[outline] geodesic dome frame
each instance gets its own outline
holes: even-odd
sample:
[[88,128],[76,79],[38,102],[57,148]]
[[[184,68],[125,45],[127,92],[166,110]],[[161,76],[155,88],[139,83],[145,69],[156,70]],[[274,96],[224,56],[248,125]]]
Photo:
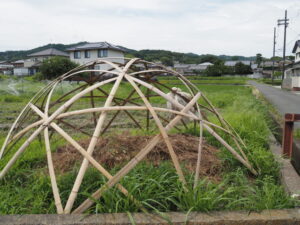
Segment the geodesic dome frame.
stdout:
[[[185,186],[186,182],[178,158],[169,139],[168,132],[179,123],[185,124],[182,118],[187,118],[199,124],[199,143],[197,163],[195,170],[194,186],[198,181],[199,177],[201,154],[203,139],[203,129],[213,136],[245,166],[254,174],[257,174],[243,151],[246,146],[234,129],[227,123],[200,90],[182,75],[177,72],[160,65],[135,58],[125,60],[124,64],[111,62],[107,59],[93,61],[80,66],[57,78],[36,94],[23,109],[11,128],[0,151],[0,160],[17,143],[22,143],[0,173],[0,180],[27,148],[29,144],[41,134],[43,134],[49,172],[57,213],[82,213],[94,203],[89,197],[79,207],[72,211],[73,205],[89,163],[93,166],[108,179],[106,184],[92,194],[93,199],[99,199],[104,191],[114,186],[138,204],[138,201],[118,182],[128,173],[162,140],[166,145],[172,161],[180,180]],[[133,111],[146,111],[146,125],[148,129],[150,120],[153,120],[159,132],[126,165],[113,176],[100,164],[92,156],[98,139],[111,125],[113,121],[122,110],[132,120],[136,127],[143,128],[131,113]],[[51,151],[51,139],[50,128],[62,137],[83,155],[83,160],[72,190],[65,207],[63,207],[58,189]],[[66,122],[62,119],[83,114],[91,114],[94,125],[93,134],[89,134],[90,140],[88,148],[84,149],[66,130],[62,129],[61,124],[67,124],[69,128],[84,133],[82,129]],[[186,104],[181,104],[169,96],[166,90],[176,95],[181,94],[154,78],[159,75],[169,75],[177,77],[192,97],[191,99],[186,99]],[[61,82],[82,75],[81,79],[87,83],[71,90],[57,99],[52,101],[53,93]],[[116,98],[116,93],[123,82],[127,82],[134,90],[127,96]],[[83,97],[89,97],[92,108],[71,110],[73,105]],[[175,109],[154,106],[151,102],[151,97],[159,97],[172,104]],[[221,126],[209,122],[206,115],[207,112],[216,116],[220,122]],[[232,138],[234,146],[229,145],[218,133],[222,131]],[[104,105],[96,108],[97,97],[105,98]],[[158,114],[162,112],[172,114],[172,118],[165,118]],[[110,111],[115,114],[107,123],[107,115]],[[104,91],[103,86],[112,84],[110,91]],[[107,69],[94,69],[98,65],[105,65]],[[201,98],[207,105],[199,104]],[[95,96],[96,89],[102,96]],[[137,94],[138,98],[133,98],[133,93]],[[140,100],[143,104],[135,102],[136,99]]]

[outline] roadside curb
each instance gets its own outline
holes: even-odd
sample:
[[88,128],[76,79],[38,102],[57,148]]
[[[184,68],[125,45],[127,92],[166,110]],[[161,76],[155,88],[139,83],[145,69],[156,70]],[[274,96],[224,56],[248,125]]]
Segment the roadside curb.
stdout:
[[283,158],[282,155],[282,149],[281,145],[277,142],[273,134],[271,134],[269,138],[270,149],[273,154],[275,159],[280,165],[280,170],[281,182],[285,189],[287,193],[289,193],[292,197],[299,198],[300,196],[300,177],[294,168],[290,161],[290,159]]
[[[270,150],[273,154],[275,159],[280,165],[280,175],[281,183],[284,187],[285,191],[293,197],[298,198],[300,198],[300,177],[293,166],[290,159],[286,158],[283,158],[282,153],[282,147],[280,143],[279,143],[272,132],[270,130],[270,134],[268,142],[269,142],[269,146]],[[256,87],[252,85],[252,93],[255,97],[259,99],[261,97],[266,101],[270,103],[271,104],[264,96]],[[269,112],[270,116],[271,116],[273,121],[279,126],[278,128],[281,132],[278,133],[278,138],[282,139],[282,129],[282,124],[281,124],[276,120],[276,116],[271,113],[273,112]]]
[[92,215],[83,215],[79,214],[67,215],[22,215],[0,216],[0,225],[54,225],[58,224],[67,225],[126,225],[134,224],[149,225],[168,225],[166,224],[182,225],[186,224],[193,225],[236,225],[240,224],[247,225],[280,225],[293,224],[295,225],[300,223],[300,209],[285,209],[283,210],[265,210],[261,212],[248,212],[244,211],[222,212],[201,213],[197,212],[186,213],[172,212],[163,214],[163,218],[158,218],[158,216],[153,214],[135,213],[129,215],[125,213],[104,214]]

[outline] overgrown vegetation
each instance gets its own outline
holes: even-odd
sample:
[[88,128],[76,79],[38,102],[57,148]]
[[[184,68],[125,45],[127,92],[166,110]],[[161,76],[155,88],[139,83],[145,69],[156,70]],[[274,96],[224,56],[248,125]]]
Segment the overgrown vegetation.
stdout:
[[[254,177],[225,149],[211,136],[204,132],[207,142],[221,149],[220,157],[223,161],[224,168],[222,181],[211,181],[202,176],[196,189],[192,190],[192,183],[193,175],[185,171],[188,182],[188,191],[185,192],[178,178],[172,165],[168,162],[155,166],[146,162],[142,163],[120,182],[149,210],[154,212],[179,211],[242,210],[256,210],[290,208],[297,206],[299,202],[289,197],[284,191],[279,181],[279,167],[268,148],[269,125],[268,108],[253,96],[249,87],[236,86],[235,88],[219,85],[199,85],[200,90],[204,92],[222,114],[237,131],[248,147],[246,152],[251,162],[260,173],[258,177]],[[0,214],[51,213],[55,213],[55,207],[46,165],[45,150],[37,139],[30,146],[23,156],[0,183]],[[90,209],[89,213],[118,212],[135,212],[141,209],[116,189],[111,189]],[[77,205],[107,180],[93,168],[89,168],[79,193],[79,197],[75,204]],[[78,168],[58,176],[58,181],[63,203],[65,203],[73,184]],[[57,138],[52,150],[64,144],[63,140]],[[122,88],[122,93],[128,92],[127,84]],[[20,104],[14,103],[15,110],[20,109]],[[113,175],[120,168],[116,168],[110,171]],[[0,161],[0,169],[4,167],[4,161]],[[194,135],[192,128],[185,131]],[[0,144],[4,141],[2,137]],[[1,102],[5,102],[2,97]]]

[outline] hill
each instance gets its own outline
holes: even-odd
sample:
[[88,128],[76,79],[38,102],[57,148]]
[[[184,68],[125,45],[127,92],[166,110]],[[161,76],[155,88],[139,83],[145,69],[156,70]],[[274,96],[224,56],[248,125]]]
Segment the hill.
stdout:
[[[172,65],[176,61],[183,63],[196,64],[204,62],[211,62],[213,63],[219,60],[254,60],[255,58],[254,56],[252,57],[236,56],[220,55],[203,54],[199,55],[194,53],[183,53],[175,52],[164,50],[152,50],[148,49],[144,50],[139,50],[139,51],[123,47],[124,46],[118,46],[126,51],[126,57],[138,57],[150,61],[160,61],[167,65]],[[49,44],[35,48],[30,50],[10,51],[0,52],[0,61],[6,60],[11,61],[22,59],[26,58],[29,54],[49,48],[55,48],[63,51],[67,49],[75,46],[81,44],[88,43],[86,42],[78,42],[80,43],[68,44],[69,45],[61,44]]]

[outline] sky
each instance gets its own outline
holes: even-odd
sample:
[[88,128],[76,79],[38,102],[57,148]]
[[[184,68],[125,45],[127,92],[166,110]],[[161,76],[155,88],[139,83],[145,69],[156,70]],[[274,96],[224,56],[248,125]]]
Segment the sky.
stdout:
[[277,40],[276,55],[282,55],[283,37],[283,26],[277,27],[277,20],[284,18],[284,10],[287,9],[290,22],[287,32],[287,56],[291,54],[295,40],[300,39],[300,0],[175,0],[34,0],[0,0],[0,25],[1,29],[0,42],[0,51],[13,50],[27,50],[50,43],[59,43],[68,44],[82,41],[95,42],[104,41],[136,50],[147,49],[161,49],[189,53],[222,55],[220,54],[252,56],[260,53],[269,58],[272,54],[273,42],[273,28],[277,28]]

